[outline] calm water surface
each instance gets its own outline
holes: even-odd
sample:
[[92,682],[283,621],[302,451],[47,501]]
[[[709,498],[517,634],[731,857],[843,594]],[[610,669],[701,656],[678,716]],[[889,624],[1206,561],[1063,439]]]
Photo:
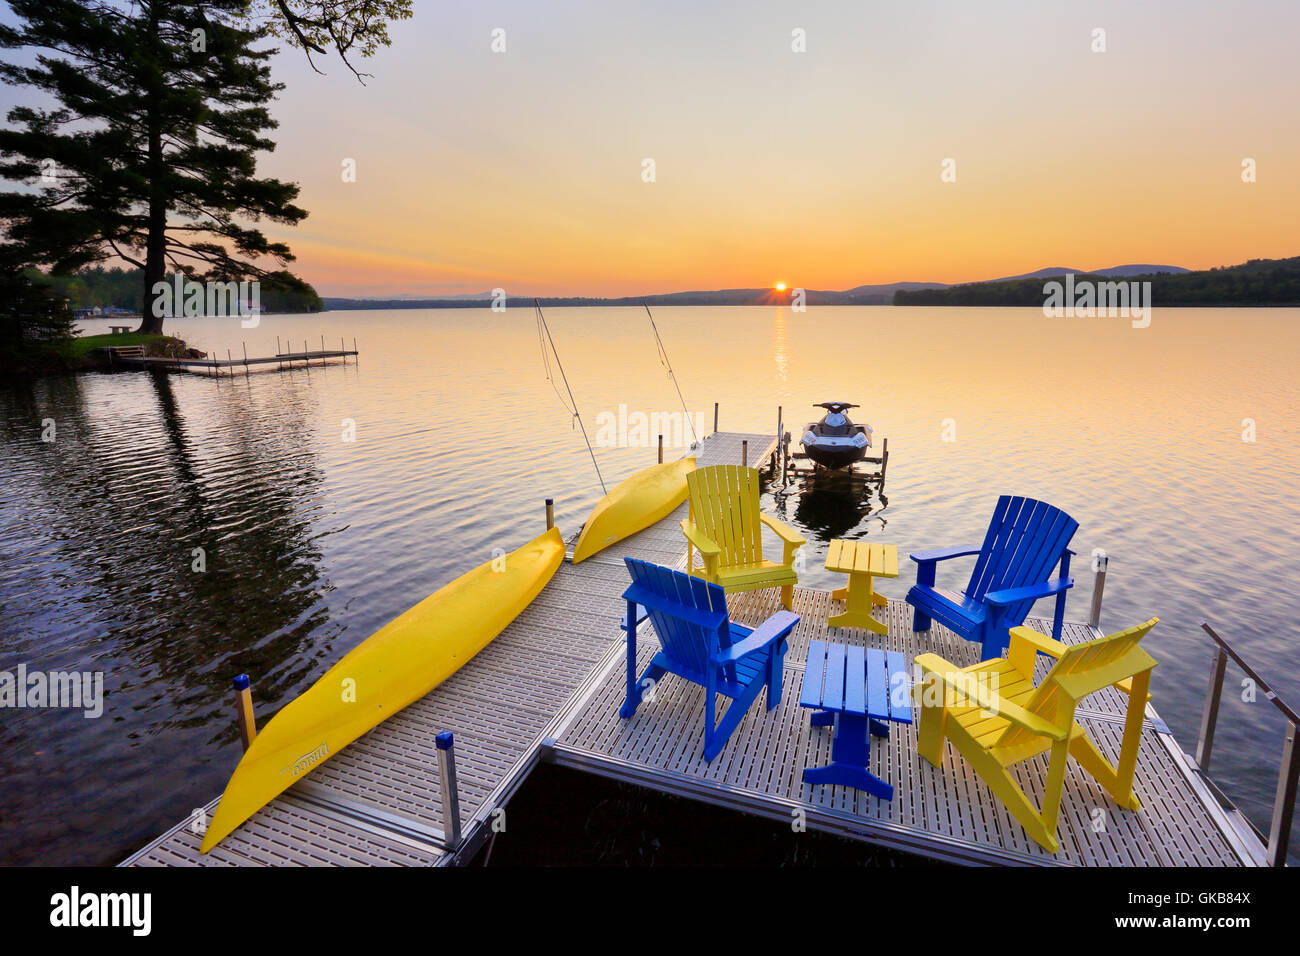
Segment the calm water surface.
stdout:
[[[0,710],[0,863],[112,863],[219,792],[238,759],[228,680],[239,671],[253,674],[260,720],[285,704],[378,627],[460,573],[541,531],[543,498],[553,497],[565,533],[576,529],[600,494],[586,450],[542,372],[531,311],[432,310],[265,317],[256,331],[229,320],[175,320],[169,330],[198,348],[269,355],[280,340],[360,344],[361,364],[217,381],[190,375],[92,374],[0,387],[0,669],[103,671],[107,698],[99,720],[61,710]],[[778,405],[795,435],[818,400],[852,400],[892,450],[885,495],[864,500],[840,486],[804,488],[766,505],[809,533],[808,583],[830,584],[821,566],[827,538],[866,535],[910,550],[979,540],[998,493],[1026,494],[1053,502],[1079,519],[1080,582],[1070,598],[1070,617],[1085,617],[1089,596],[1086,554],[1101,547],[1111,555],[1102,626],[1115,630],[1157,614],[1155,701],[1186,749],[1192,749],[1211,653],[1197,622],[1215,621],[1293,703],[1298,702],[1295,537],[1300,310],[1164,310],[1140,331],[1124,319],[1045,320],[1037,310],[690,308],[655,312],[687,400],[711,428],[712,402],[721,402],[721,429],[774,432]],[[593,431],[600,411],[676,412],[679,407],[643,314],[634,309],[555,309],[547,315],[582,414]],[[1283,729],[1271,705],[1228,695],[1220,722],[1215,775],[1259,823],[1267,823]],[[597,449],[607,484],[654,460],[654,447]],[[911,568],[880,589],[902,598]],[[192,571],[194,548],[205,549],[207,571]],[[44,419],[56,422],[56,441],[41,441]],[[1242,441],[1244,419],[1254,420],[1257,441]],[[947,571],[955,586],[970,572],[966,565]]]

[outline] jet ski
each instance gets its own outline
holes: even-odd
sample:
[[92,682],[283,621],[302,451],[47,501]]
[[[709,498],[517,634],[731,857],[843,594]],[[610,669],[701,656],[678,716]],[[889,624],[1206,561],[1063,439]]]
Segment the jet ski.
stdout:
[[825,408],[828,412],[820,421],[807,425],[801,441],[807,455],[813,462],[829,469],[841,468],[862,460],[871,446],[872,428],[868,425],[855,425],[845,413],[848,409],[860,407],[854,404],[842,402],[817,403],[815,407]]

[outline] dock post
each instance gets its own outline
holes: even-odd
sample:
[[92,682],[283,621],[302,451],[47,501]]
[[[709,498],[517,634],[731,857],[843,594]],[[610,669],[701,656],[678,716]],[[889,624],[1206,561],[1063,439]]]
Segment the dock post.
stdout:
[[1215,651],[1205,707],[1202,717],[1201,727],[1196,754],[1196,762],[1203,773],[1208,773],[1217,721],[1220,700],[1226,669],[1227,657],[1222,646],[1216,642]]
[[344,338],[340,335],[340,351],[342,353],[343,363],[345,366],[347,358]]
[[778,415],[777,444],[773,454],[772,465],[774,475],[781,462],[781,443],[783,432],[783,406],[778,406]]
[[277,334],[277,344],[276,348],[277,360],[277,371],[282,371],[283,367],[282,362],[278,359],[282,352],[279,336]]
[[549,531],[554,525],[554,505],[552,497],[545,499],[546,527]]
[[244,673],[233,678],[233,685],[236,695],[237,719],[242,741],[243,749],[247,751],[257,734],[252,699],[250,678]]
[[661,464],[664,462],[664,437],[662,433],[658,435],[658,463]]
[[354,339],[354,350],[353,348],[354,356],[354,365],[359,364],[359,350],[358,352],[355,336]]
[[714,409],[714,421],[713,432],[715,435],[718,431],[719,417],[719,403],[715,402]]
[[1093,555],[1094,582],[1088,621],[1090,627],[1095,628],[1099,627],[1101,609],[1107,571],[1108,557],[1103,550],[1097,549]]
[[449,846],[455,846],[460,842],[461,834],[459,801],[455,767],[453,734],[449,731],[439,732],[435,738],[440,776],[440,786],[442,802],[442,817],[444,838]]
[[742,467],[748,467],[748,443],[747,439],[742,439]]
[[321,350],[322,354],[322,367],[324,367],[326,363],[325,357],[324,353],[326,352],[325,343],[325,338],[323,332],[321,335],[321,340],[322,346]]
[[241,345],[243,351],[246,379],[247,380],[249,376],[249,369],[246,345],[242,340]]
[[1296,746],[1297,726],[1290,722],[1285,731],[1281,770],[1276,791],[1267,849],[1269,866],[1278,867],[1286,866],[1298,784],[1300,780],[1300,751]]
[[882,451],[882,458],[879,476],[879,483],[882,488],[884,484],[889,454],[888,445],[888,438],[883,438]]

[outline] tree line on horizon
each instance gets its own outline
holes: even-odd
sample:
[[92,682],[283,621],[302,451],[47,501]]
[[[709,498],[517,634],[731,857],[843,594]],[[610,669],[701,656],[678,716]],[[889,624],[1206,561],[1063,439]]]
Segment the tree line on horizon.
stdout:
[[[1096,282],[1151,282],[1151,302],[1161,306],[1284,306],[1300,304],[1300,256],[1278,260],[1254,259],[1242,264],[1176,274],[1165,273],[1131,276],[1120,279],[1088,274],[1076,274],[1076,283],[1084,279]],[[1040,278],[978,283],[936,289],[900,290],[894,296],[894,305],[914,306],[1041,307],[1045,298],[1044,285],[1061,277]]]
[[[107,268],[101,265],[89,267],[66,275],[48,275],[33,268],[26,272],[33,282],[46,284],[53,295],[65,301],[68,309],[73,311],[97,308],[125,309],[140,315],[145,304],[141,269]],[[294,313],[322,311],[323,302],[312,286],[291,273],[268,273],[260,281],[260,303],[262,311],[270,313]],[[176,273],[168,273],[162,281],[171,284]]]

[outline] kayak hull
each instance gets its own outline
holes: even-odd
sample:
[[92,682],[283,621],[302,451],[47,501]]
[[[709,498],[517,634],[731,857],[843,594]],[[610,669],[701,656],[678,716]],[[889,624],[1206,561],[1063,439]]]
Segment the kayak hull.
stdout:
[[464,574],[394,619],[341,659],[314,684],[272,718],[253,741],[234,772],[200,847],[205,853],[268,802],[340,750],[447,679],[511,623],[548,583],[564,559],[564,541],[555,527],[515,551]]
[[601,499],[592,511],[574,548],[573,563],[578,563],[666,517],[687,499],[686,475],[696,468],[696,458],[685,459],[651,466],[636,473],[622,482]]

